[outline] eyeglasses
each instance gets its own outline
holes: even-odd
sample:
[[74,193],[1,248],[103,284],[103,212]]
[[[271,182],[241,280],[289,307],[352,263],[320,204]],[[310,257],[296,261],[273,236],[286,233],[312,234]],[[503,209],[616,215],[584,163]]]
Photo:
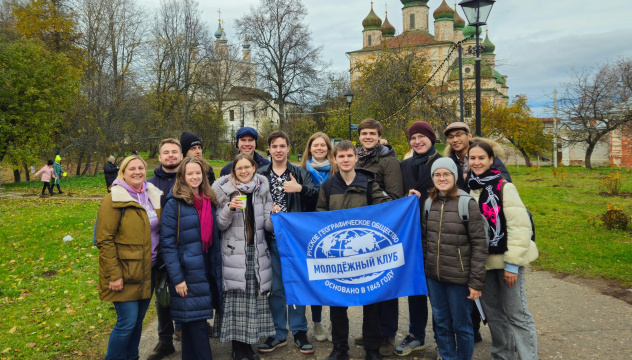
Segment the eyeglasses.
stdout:
[[235,171],[238,172],[246,170],[249,170],[253,168],[253,166],[243,166],[245,167],[241,167],[235,168]]
[[467,132],[461,131],[458,132],[452,135],[448,135],[447,138],[449,140],[451,140],[455,138],[456,137],[460,137],[464,135],[467,135]]
[[442,178],[447,179],[449,179],[454,175],[450,172],[446,173],[435,173],[433,174],[433,178],[438,179]]

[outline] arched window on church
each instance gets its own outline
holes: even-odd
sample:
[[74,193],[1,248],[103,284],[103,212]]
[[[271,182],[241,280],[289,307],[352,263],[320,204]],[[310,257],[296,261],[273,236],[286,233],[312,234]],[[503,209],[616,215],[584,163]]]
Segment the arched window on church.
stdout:
[[415,29],[415,14],[410,14],[410,29]]
[[372,36],[370,35],[368,35],[368,46],[372,46]]

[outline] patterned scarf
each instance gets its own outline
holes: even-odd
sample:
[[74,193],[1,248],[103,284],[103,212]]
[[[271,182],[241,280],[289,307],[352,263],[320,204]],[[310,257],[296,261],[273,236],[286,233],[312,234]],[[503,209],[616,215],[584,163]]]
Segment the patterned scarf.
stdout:
[[357,148],[358,162],[361,166],[364,166],[368,160],[377,154],[382,149],[382,145],[377,145],[376,147],[372,149],[366,150],[362,147]]
[[306,168],[309,172],[316,185],[319,186],[327,179],[329,174],[331,170],[331,165],[328,159],[322,162],[318,162],[311,157],[306,163]]
[[508,250],[507,241],[506,220],[502,209],[501,196],[502,183],[505,181],[500,175],[500,171],[494,168],[490,168],[480,176],[476,176],[472,171],[468,184],[471,190],[483,189],[478,200],[480,210],[487,221],[489,225],[489,236],[490,240],[488,249],[489,254],[503,254]]

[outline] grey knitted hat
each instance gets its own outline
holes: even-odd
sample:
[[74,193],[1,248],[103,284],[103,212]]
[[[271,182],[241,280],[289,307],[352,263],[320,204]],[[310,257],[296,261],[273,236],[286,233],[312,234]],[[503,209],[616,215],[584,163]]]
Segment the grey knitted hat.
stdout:
[[433,173],[438,169],[446,169],[453,173],[453,174],[455,178],[456,179],[458,175],[458,170],[454,160],[448,157],[442,157],[434,161],[434,162],[431,168],[431,174],[435,174]]

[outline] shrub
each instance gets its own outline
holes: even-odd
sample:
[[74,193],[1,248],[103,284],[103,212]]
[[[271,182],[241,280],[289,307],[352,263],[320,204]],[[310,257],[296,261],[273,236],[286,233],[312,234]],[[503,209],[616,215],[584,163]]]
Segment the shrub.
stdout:
[[567,178],[567,173],[566,168],[561,165],[557,167],[559,168],[552,168],[553,174],[556,180],[561,183],[565,182]]
[[600,180],[599,186],[600,190],[601,190],[610,194],[615,195],[619,194],[621,189],[622,181],[619,171],[612,171],[607,175]]
[[597,215],[594,217],[587,220],[590,225],[596,226],[597,220],[600,220],[607,229],[612,230],[627,230],[627,226],[631,219],[631,217],[627,215],[620,209],[616,205],[612,204],[607,204],[607,209],[605,213]]

